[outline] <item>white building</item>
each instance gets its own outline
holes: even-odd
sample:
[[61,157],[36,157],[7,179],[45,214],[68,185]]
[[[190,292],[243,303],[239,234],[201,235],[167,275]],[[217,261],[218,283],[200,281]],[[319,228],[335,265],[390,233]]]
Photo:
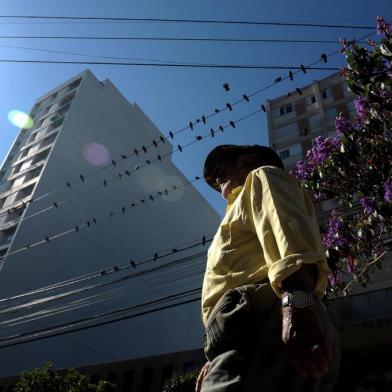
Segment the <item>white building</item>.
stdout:
[[[85,71],[37,100],[31,112],[35,125],[31,128],[21,130],[0,170],[0,254],[2,258],[0,277],[0,295],[3,299],[96,271],[105,271],[98,277],[28,296],[0,302],[0,377],[10,376],[52,360],[57,368],[89,365],[199,350],[202,344],[202,331],[198,290],[201,286],[206,247],[199,246],[161,258],[162,254],[199,242],[213,234],[221,218],[192,185],[185,185],[187,180],[171,161],[172,146],[136,104],[130,104],[108,80],[99,82],[90,71]],[[6,347],[9,342],[21,342],[20,338],[10,341],[9,336],[43,329],[130,306],[137,307],[118,316],[147,312],[143,315],[82,331]],[[152,258],[157,259],[123,270],[113,271],[133,260],[136,264]],[[162,373],[144,375],[144,379],[162,378]],[[117,315],[98,317],[95,321],[113,320]],[[67,292],[77,289],[85,291],[63,296]],[[44,300],[39,304],[30,303],[37,298]],[[173,306],[185,301],[193,301],[186,304]],[[150,390],[159,390],[153,383]],[[161,307],[166,309],[147,313]],[[17,308],[17,304],[30,306]]]

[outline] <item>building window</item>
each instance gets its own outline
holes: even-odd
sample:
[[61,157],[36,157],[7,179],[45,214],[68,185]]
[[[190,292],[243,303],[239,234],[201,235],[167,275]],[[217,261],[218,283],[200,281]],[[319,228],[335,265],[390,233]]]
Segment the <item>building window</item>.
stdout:
[[34,157],[34,158],[31,163],[33,165],[41,161],[46,159],[49,154],[50,150],[51,149],[46,149],[48,150],[43,151]]
[[286,159],[290,157],[290,150],[288,149],[284,150],[283,150],[279,152],[280,158],[282,159]]
[[69,94],[63,98],[60,102],[59,107],[61,107],[71,102],[75,95],[75,92],[74,92],[70,94]]
[[297,136],[299,131],[297,122],[293,122],[282,127],[276,128],[274,132],[274,135],[276,139],[284,138],[288,136]]
[[319,125],[320,121],[321,121],[320,116],[319,114],[315,114],[313,115],[312,115],[307,118],[309,126],[312,127],[316,125]]
[[39,176],[41,172],[42,168],[41,166],[30,171],[25,177],[24,182],[30,181],[31,180]]
[[25,158],[28,154],[30,150],[30,148],[28,148],[24,150],[20,156],[19,159],[21,159]]
[[16,208],[12,208],[7,211],[7,217],[5,221],[5,222],[9,222],[14,220],[20,217],[23,213],[25,209],[23,207],[20,207]]
[[306,97],[306,105],[311,105],[316,103],[316,96],[313,94]]
[[322,90],[321,93],[322,99],[325,100],[329,98],[330,97],[332,97],[332,90],[329,88]]
[[31,195],[32,192],[35,184],[32,184],[23,189],[19,191],[16,198],[15,197],[15,201],[18,201],[23,199]]
[[133,385],[134,381],[134,377],[135,373],[134,369],[129,370],[125,371],[124,376],[122,391],[123,392],[131,392],[132,390]]
[[33,133],[32,133],[27,143],[31,143],[31,142],[35,141],[38,135],[38,131],[37,131]]
[[69,85],[69,90],[76,89],[74,88],[78,87],[81,81],[81,78],[80,78],[76,80]]
[[282,160],[284,160],[299,154],[302,154],[302,148],[301,144],[297,143],[292,145],[284,149],[278,151],[279,154]]
[[290,103],[286,105],[280,107],[280,115],[283,116],[292,112],[293,110],[292,103]]
[[12,228],[1,231],[0,232],[0,245],[3,245],[7,243],[11,242],[16,230],[16,227],[12,227]]
[[337,117],[337,110],[334,106],[333,108],[331,108],[325,111],[325,118],[328,119],[333,119]]

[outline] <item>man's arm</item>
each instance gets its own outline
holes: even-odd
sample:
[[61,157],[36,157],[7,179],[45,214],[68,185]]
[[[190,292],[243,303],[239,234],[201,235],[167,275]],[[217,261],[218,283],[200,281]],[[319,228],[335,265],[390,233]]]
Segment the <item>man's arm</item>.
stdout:
[[315,264],[304,264],[300,269],[288,277],[282,282],[282,286],[283,292],[292,292],[297,290],[301,290],[309,293],[314,291],[316,281],[318,272]]
[[[304,377],[309,376],[318,377],[327,372],[331,358],[332,349],[323,332],[322,325],[313,304],[303,308],[297,308],[290,306],[282,306],[282,339],[292,362],[297,371]],[[282,282],[283,297],[299,290],[308,293],[313,293],[314,288],[317,277],[317,269],[315,265],[305,264],[297,271],[291,275]]]

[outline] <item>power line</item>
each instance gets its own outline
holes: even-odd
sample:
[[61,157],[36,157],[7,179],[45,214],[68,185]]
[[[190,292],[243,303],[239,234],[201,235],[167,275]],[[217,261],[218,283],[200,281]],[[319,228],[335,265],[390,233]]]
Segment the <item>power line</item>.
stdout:
[[[48,236],[44,239],[12,251],[1,257],[0,260],[4,259],[11,255],[25,251],[34,247],[42,245],[54,240],[75,232],[79,232],[80,229],[86,228],[90,228],[93,224],[97,224],[97,218],[92,218],[87,222],[73,227],[60,233],[50,236]],[[163,157],[170,155],[177,151],[181,152],[186,148],[209,137],[214,137],[215,131],[210,132],[202,136],[201,135],[195,136],[194,140],[182,146],[178,145],[176,149],[159,158],[157,158],[153,161],[146,161],[145,166],[147,166],[156,161],[161,161]],[[220,132],[224,132],[224,129],[230,127],[235,128],[237,124],[261,112],[261,108],[234,121],[230,121],[227,125],[219,127]],[[111,212],[106,218],[116,215],[123,214],[131,208],[136,207],[136,203],[131,203],[131,205],[127,207],[123,206],[117,213]],[[58,208],[61,202],[63,204],[70,199],[68,198],[49,207],[34,214],[36,216],[41,213],[43,213],[53,208]],[[150,194],[148,198],[142,199],[137,203],[140,205],[150,201],[152,202],[155,200],[154,196]],[[100,187],[109,185],[109,181],[107,182],[97,187],[91,188],[89,190],[94,190]],[[194,181],[198,181],[201,177],[196,177],[195,180],[183,184],[183,186],[188,185]],[[181,186],[173,186],[171,192],[175,191]],[[118,181],[117,177],[110,181],[110,182]],[[164,194],[168,194],[169,190],[164,190]],[[158,192],[158,196],[162,196],[162,192]],[[134,171],[138,170],[139,168],[132,170]],[[129,175],[132,173],[128,171]]]
[[[260,69],[275,70],[300,70],[302,67],[295,66],[273,65],[257,65],[235,64],[207,64],[191,63],[187,64],[181,63],[167,63],[163,64],[142,62],[138,63],[128,62],[110,62],[88,61],[71,61],[49,60],[42,60],[0,59],[0,63],[19,63],[42,64],[47,64],[94,65],[126,66],[158,67],[181,68],[201,68],[224,69],[255,69],[262,70]],[[329,71],[337,71],[340,69],[336,67],[306,67],[310,70]]]
[[[244,94],[242,98],[233,103],[229,107],[228,104],[222,109],[216,110],[212,113],[206,116],[201,116],[204,120],[203,123],[206,123],[206,120],[210,118],[223,111],[228,110],[228,108],[235,106],[244,101],[249,101],[249,97],[254,96],[267,89],[273,86],[280,81],[289,78],[288,77],[284,78],[278,78],[272,83],[254,92],[248,96]],[[52,209],[59,206],[65,202],[66,202],[70,199],[65,200],[60,202],[55,203],[51,206],[48,207],[29,216],[22,219],[22,220],[26,220]],[[174,139],[174,136],[194,126],[189,125],[185,127],[175,132],[176,133],[169,132],[170,135],[160,139],[163,143],[170,138]],[[53,190],[45,194],[31,200],[30,203],[35,202],[57,192],[59,190],[65,188],[65,186],[60,188]],[[134,149],[135,153],[136,154],[132,153],[128,155],[123,155],[121,159],[118,162],[122,160],[127,159],[133,155],[138,154],[136,149]],[[109,165],[95,171],[88,176],[94,175],[111,165]],[[295,71],[293,74],[304,71],[304,67],[303,66],[299,67],[302,70]],[[151,147],[153,145],[157,148],[157,142],[153,143],[147,147]],[[340,51],[336,51],[328,56],[334,55]],[[320,60],[316,60],[312,65],[320,62]],[[177,147],[180,147],[176,150],[182,151],[181,145]],[[9,212],[5,211],[0,214],[0,216]],[[211,130],[211,136],[214,136],[212,128]],[[125,174],[129,174],[129,171],[125,171]],[[197,119],[196,124],[201,121]],[[71,184],[66,183],[70,188]],[[162,159],[158,153],[158,158]],[[112,161],[112,162],[114,166],[114,162]],[[121,179],[121,173],[120,176]]]
[[[31,332],[23,333],[3,338],[0,339],[0,348],[10,347],[28,342],[40,340],[47,338],[71,333],[109,324],[160,311],[181,305],[186,304],[200,300],[200,296],[194,298],[148,310],[141,311],[135,314],[121,316],[111,320],[97,322],[93,325],[85,325],[92,321],[120,314],[134,310],[141,309],[170,300],[175,300],[179,298],[197,294],[201,291],[201,287],[167,296],[162,298],[137,305],[118,309],[84,318],[71,322],[58,324],[54,326],[45,328]],[[16,339],[23,339],[19,341]]]
[[[43,36],[19,35],[0,35],[0,39],[40,39],[63,40],[100,40],[149,41],[183,42],[219,42],[248,43],[303,43],[310,44],[314,43],[329,44],[335,44],[339,43],[339,40],[323,40],[301,39],[269,39],[247,38],[223,38],[201,37],[140,37],[118,36],[53,36],[47,35]],[[360,41],[357,43],[366,43],[366,41]]]
[[[293,76],[301,72],[306,72],[306,69],[322,61],[323,60],[319,59],[305,67],[306,66],[301,65],[298,70],[293,72],[290,69],[289,76],[276,78],[275,81],[256,91],[248,95],[244,94],[242,98],[233,103],[229,107],[227,103],[224,108],[220,109],[215,109],[214,112],[206,116],[202,115],[203,123],[210,118],[235,106],[241,103],[249,100],[249,98],[259,94],[264,91],[272,87],[276,84],[280,82],[288,79],[292,80]],[[194,129],[191,121],[188,126],[186,126],[179,130],[175,132],[169,132],[169,136],[161,137],[162,144],[163,142],[164,144],[166,140],[173,139],[175,134],[176,135],[188,129]],[[30,202],[39,200],[59,191],[60,190],[66,187],[60,187],[36,198],[31,200]],[[138,155],[138,150],[134,149],[135,152],[124,156],[116,162],[121,162],[122,160],[127,159],[134,155]],[[89,174],[89,175],[94,175],[99,172],[105,169],[111,165],[107,165]],[[334,52],[327,54],[325,58],[330,57],[340,52],[340,50],[335,50]],[[367,34],[358,40],[362,40],[374,34],[374,33]],[[147,147],[149,148],[153,145],[157,148],[157,142],[153,141],[153,143]],[[50,206],[45,210],[50,210],[54,206]],[[200,119],[197,119],[195,124],[200,123]],[[7,211],[3,211],[0,215],[7,213]],[[72,186],[68,182],[67,185]],[[114,165],[115,162],[112,161]]]
[[120,17],[103,17],[81,16],[48,16],[26,15],[0,15],[0,19],[36,19],[49,20],[53,19],[60,20],[84,20],[107,21],[118,21],[141,22],[175,23],[200,24],[214,24],[245,25],[270,26],[310,27],[327,28],[374,30],[374,26],[362,26],[354,25],[332,24],[310,23],[284,22],[279,22],[255,21],[233,20],[218,20],[196,19],[185,19],[163,18],[142,18]]
[[63,51],[47,49],[18,46],[6,45],[0,44],[0,47],[15,49],[27,50],[43,52],[47,53],[64,54],[75,56],[94,58],[110,59],[119,60],[125,60],[146,61],[166,63],[174,63],[187,64],[187,62],[176,61],[172,60],[164,59],[139,58],[131,57],[124,57],[108,56],[89,54],[77,52]]
[[[57,302],[76,295],[83,295],[95,290],[104,288],[105,290],[96,296],[102,295],[108,300],[112,298],[107,297],[111,291],[121,290],[126,289],[131,286],[122,285],[121,287],[108,291],[106,288],[132,280],[132,288],[137,289],[147,282],[149,288],[155,286],[159,283],[162,287],[172,282],[176,282],[187,277],[189,272],[194,272],[195,267],[199,275],[204,271],[200,269],[204,263],[204,258],[206,255],[206,250],[193,255],[177,258],[165,264],[156,265],[150,269],[132,273],[110,281],[89,286],[85,286],[80,288],[58,294],[54,294],[50,296],[33,300],[19,304],[8,306],[0,312],[0,316],[12,313],[17,313],[23,310],[29,311],[38,306],[52,304],[57,313],[62,313],[56,311],[61,310]],[[137,280],[135,285],[134,279],[141,278],[141,276],[161,271],[163,270],[163,274],[153,276],[150,280]],[[173,272],[171,269],[180,265],[186,266],[182,271],[177,269]],[[195,260],[201,260],[202,257],[202,263],[190,265],[186,264]],[[4,325],[8,324],[10,320],[5,321],[1,321],[0,325]],[[82,298],[78,298],[76,302],[79,304]],[[43,312],[41,309],[39,312],[40,316]],[[29,315],[25,315],[21,318],[29,317]],[[129,295],[129,290],[124,293]],[[88,304],[89,306],[95,303],[93,302]],[[66,303],[65,307],[69,306]],[[167,277],[172,279],[165,279]]]
[[[46,287],[29,292],[20,294],[15,296],[2,299],[0,301],[2,308],[6,308],[5,312],[7,312],[9,308],[9,302],[16,299],[16,300],[34,295],[45,293],[49,291],[56,290],[93,279],[98,278],[129,269],[136,269],[138,266],[157,261],[168,257],[200,246],[204,246],[212,241],[212,237],[207,238],[203,235],[203,239],[191,245],[180,248],[175,248],[163,254],[158,251],[151,257],[139,262],[132,260],[124,265],[103,269],[99,271],[91,273],[92,275],[85,277],[75,277],[72,281],[58,284],[55,286]],[[163,265],[157,266],[152,269],[135,273],[119,278],[108,283],[100,283],[94,286],[88,286],[83,288],[83,291],[88,291],[96,288],[123,281],[139,275],[177,264],[180,262],[184,262],[184,258],[180,258]],[[185,257],[186,261],[191,260],[196,257],[200,257],[203,252],[195,255]],[[80,293],[81,291],[76,292]]]

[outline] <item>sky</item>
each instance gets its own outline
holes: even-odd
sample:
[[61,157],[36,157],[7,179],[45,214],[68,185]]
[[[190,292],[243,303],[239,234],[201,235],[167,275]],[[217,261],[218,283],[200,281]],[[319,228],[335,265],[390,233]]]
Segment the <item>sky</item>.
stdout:
[[[125,22],[32,20],[3,18],[8,15],[117,17],[230,20],[332,24],[363,26],[375,26],[376,16],[381,15],[391,22],[392,12],[390,0],[371,2],[367,0],[316,1],[250,0],[235,1],[201,0],[194,2],[181,0],[127,1],[69,0],[65,2],[15,0],[2,3],[0,21],[0,162],[4,159],[19,130],[7,118],[11,110],[30,111],[36,99],[88,67],[101,80],[109,78],[131,103],[137,103],[164,134],[181,129],[193,120],[242,97],[268,85],[279,76],[286,77],[287,71],[275,70],[172,68],[137,66],[35,64],[2,62],[9,59],[100,61],[154,61],[158,60],[197,63],[275,65],[292,67],[311,63],[320,58],[320,54],[333,52],[341,46],[337,43],[246,43],[76,40],[31,39],[24,38],[12,39],[3,36],[48,36],[73,35],[86,36],[187,37],[328,40],[338,41],[342,37],[350,39],[362,37],[371,31],[358,29],[239,25],[154,23],[150,22]],[[173,161],[188,178],[201,176],[205,157],[214,146],[220,144],[268,144],[267,123],[265,114],[260,112],[214,138],[209,138],[193,145],[180,153],[173,154]],[[216,128],[258,110],[265,101],[287,93],[329,75],[333,71],[315,70],[296,75],[293,81],[284,81],[252,97],[249,103],[244,103],[211,119],[204,127],[182,133],[174,142],[182,144],[192,141],[197,134],[205,134],[211,127]],[[225,206],[224,199],[201,181],[194,185],[222,216]],[[330,58],[325,67],[345,66],[345,58],[339,54]],[[78,53],[78,55],[43,52],[43,50]],[[120,57],[125,60],[105,59],[97,56]],[[222,85],[229,82],[230,91],[226,92]]]

